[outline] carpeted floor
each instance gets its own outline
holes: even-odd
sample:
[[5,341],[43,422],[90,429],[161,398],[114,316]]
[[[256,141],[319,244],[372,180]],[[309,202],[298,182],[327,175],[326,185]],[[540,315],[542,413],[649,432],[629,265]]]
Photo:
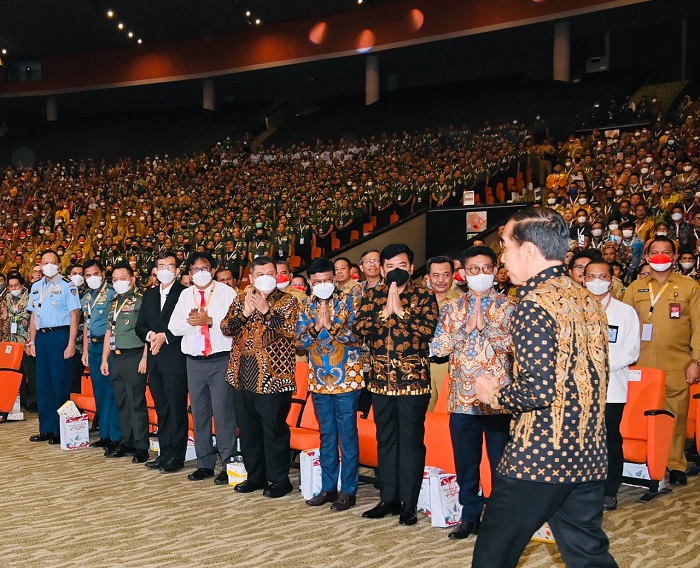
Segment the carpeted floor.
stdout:
[[[5,567],[215,567],[372,567],[376,566],[445,568],[470,565],[474,539],[454,543],[446,537],[450,529],[432,528],[424,516],[415,527],[399,527],[396,516],[374,521],[361,518],[361,512],[375,504],[378,492],[370,485],[360,486],[357,506],[346,513],[332,513],[327,507],[309,509],[297,492],[278,500],[268,500],[259,494],[239,495],[227,486],[214,486],[211,480],[194,483],[185,478],[195,465],[191,462],[183,472],[167,475],[148,471],[141,465],[133,465],[129,458],[107,460],[97,448],[68,452],[44,443],[28,443],[29,436],[39,431],[36,416],[29,414],[27,422],[0,424],[0,507],[3,517],[0,533],[0,566]],[[621,567],[642,568],[700,567],[700,481],[692,477],[689,485],[645,505],[634,503],[641,490],[626,487],[621,491],[619,510],[606,514],[605,528],[611,540],[611,550]],[[563,565],[554,545],[531,543],[519,565],[525,567],[551,567]],[[292,472],[292,481],[298,485],[298,472]]]

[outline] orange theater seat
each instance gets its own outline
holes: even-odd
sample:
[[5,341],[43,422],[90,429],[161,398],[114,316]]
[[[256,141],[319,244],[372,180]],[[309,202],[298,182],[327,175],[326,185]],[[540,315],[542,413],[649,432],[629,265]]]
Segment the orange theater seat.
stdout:
[[442,468],[445,472],[452,473],[456,472],[451,436],[449,426],[450,414],[439,412],[430,412],[426,414],[424,440],[426,447],[426,454],[425,465]]
[[363,236],[369,235],[374,230],[374,226],[373,223],[364,223],[363,226]]
[[12,342],[2,342],[0,345],[0,421],[5,421],[8,414],[12,411],[19,392],[23,376],[20,370],[24,349],[23,344]]
[[315,413],[315,409],[312,397],[308,397],[303,408],[300,421],[298,426],[290,426],[291,437],[290,442],[291,449],[296,452],[320,447],[320,434],[318,422]]
[[378,467],[377,443],[376,438],[376,423],[374,422],[373,407],[371,407],[365,418],[359,412],[357,422],[359,442],[359,461],[361,465],[368,467],[374,468]]
[[358,240],[360,238],[359,233],[360,232],[356,230],[352,230],[350,234],[350,238],[351,242],[354,241]]
[[91,377],[87,368],[81,378],[81,393],[71,393],[70,398],[82,412],[88,414],[89,418],[93,419],[96,412],[96,403],[94,395]]
[[440,390],[438,394],[438,399],[434,408],[434,412],[444,413],[448,413],[448,407],[450,387],[450,382],[452,380],[448,372],[445,376]]
[[332,249],[335,250],[336,250],[340,248],[341,246],[340,240],[334,237],[331,239]]
[[688,427],[686,437],[689,439],[695,439],[696,451],[700,454],[700,384],[696,384],[690,387],[690,402],[688,416]]
[[317,247],[313,247],[312,252],[312,259],[318,258],[321,257],[322,253],[322,252],[321,248]]
[[290,268],[293,270],[300,267],[301,265],[301,257],[300,257],[296,255],[292,255],[294,256],[290,256],[289,260]]
[[393,214],[390,214],[390,223],[393,224],[397,223],[399,220],[399,215],[395,213],[391,213]]
[[641,380],[629,381],[627,402],[624,410],[620,429],[623,439],[624,461],[639,464],[645,464],[648,469],[650,480],[623,477],[623,482],[648,487],[648,491],[637,502],[647,502],[660,494],[671,491],[667,489],[659,489],[659,482],[664,479],[674,426],[674,415],[663,408],[665,380],[665,373],[661,369],[630,367],[632,371],[641,370]]

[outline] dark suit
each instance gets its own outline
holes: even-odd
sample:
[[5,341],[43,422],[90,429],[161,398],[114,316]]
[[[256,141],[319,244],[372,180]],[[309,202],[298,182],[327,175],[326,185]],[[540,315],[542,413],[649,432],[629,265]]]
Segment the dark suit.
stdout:
[[168,324],[181,292],[186,289],[178,280],[170,286],[162,311],[161,304],[160,286],[148,290],[144,293],[143,300],[137,323],[136,333],[145,342],[149,331],[166,334],[167,342],[162,345],[157,355],[152,355],[149,348],[147,359],[148,382],[154,400],[158,419],[158,433],[161,457],[165,460],[172,458],[184,461],[186,451],[188,426],[187,407],[188,390],[186,368],[186,357],[181,350],[181,337],[173,335],[168,329]]

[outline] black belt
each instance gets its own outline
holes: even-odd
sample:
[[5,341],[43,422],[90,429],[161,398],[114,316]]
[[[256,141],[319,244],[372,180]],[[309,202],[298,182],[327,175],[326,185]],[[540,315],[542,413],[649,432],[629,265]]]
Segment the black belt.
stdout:
[[429,358],[429,359],[431,363],[440,364],[448,363],[449,361],[449,356],[444,356],[440,357],[436,356],[433,356]]
[[143,347],[135,347],[137,348],[117,349],[114,350],[114,354],[117,356],[129,354],[138,351],[143,351]]
[[224,357],[229,357],[231,353],[227,352],[218,352],[212,354],[208,356],[200,355],[202,356],[187,355],[188,358],[194,360],[209,360],[218,359]]
[[91,342],[94,343],[102,343],[104,339],[104,336],[98,336],[100,337],[95,336],[91,336]]
[[39,331],[42,333],[48,333],[52,332],[66,329],[70,329],[70,325],[66,325],[62,326],[54,327],[41,328],[37,331]]

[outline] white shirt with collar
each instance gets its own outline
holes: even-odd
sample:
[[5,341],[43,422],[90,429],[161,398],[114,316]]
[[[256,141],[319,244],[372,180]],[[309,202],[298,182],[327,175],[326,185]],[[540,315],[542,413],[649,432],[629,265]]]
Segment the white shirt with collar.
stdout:
[[[201,327],[190,325],[187,320],[192,309],[199,309],[201,305],[201,299],[200,290],[194,285],[181,292],[167,328],[176,336],[182,336],[181,349],[184,354],[200,357],[203,353],[200,346],[204,344],[201,339],[195,336],[201,336]],[[232,338],[224,336],[221,331],[221,322],[227,314],[236,294],[232,288],[222,283],[212,282],[203,290],[205,299],[209,301],[206,311],[213,321],[210,331],[210,337],[213,355],[220,352],[230,352],[232,344]]]
[[630,306],[608,295],[602,302],[608,318],[609,334],[609,352],[610,374],[606,403],[626,403],[629,377],[629,366],[633,364],[638,360],[640,351],[640,325],[636,311]]

